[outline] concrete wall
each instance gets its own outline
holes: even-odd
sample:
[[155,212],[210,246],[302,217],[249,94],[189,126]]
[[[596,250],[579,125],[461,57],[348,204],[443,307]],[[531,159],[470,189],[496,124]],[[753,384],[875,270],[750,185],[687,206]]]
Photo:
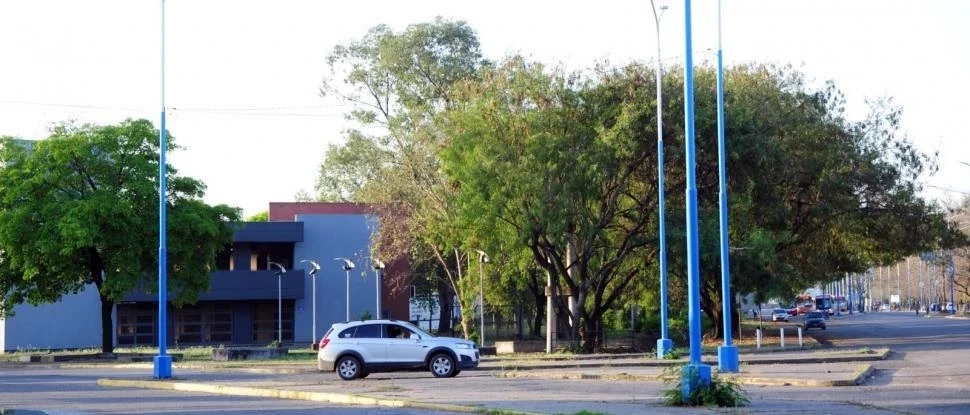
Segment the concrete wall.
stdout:
[[[347,275],[342,262],[333,260],[338,257],[349,258],[356,266],[350,273],[350,320],[357,320],[366,311],[376,319],[376,276],[369,259],[369,248],[373,223],[368,216],[361,214],[308,214],[297,216],[297,220],[304,222],[304,242],[295,246],[294,259],[298,265],[300,260],[315,260],[322,266],[316,277],[316,339],[313,339],[313,295],[312,280],[308,275],[305,279],[305,295],[302,300],[296,300],[294,340],[299,343],[317,342],[332,324],[346,320],[346,287]],[[310,269],[308,264],[301,264],[306,272]]]
[[15,307],[16,315],[0,322],[0,326],[4,326],[0,343],[0,350],[7,351],[43,349],[84,348],[88,347],[100,349],[101,343],[100,301],[96,288],[90,284],[85,290],[77,294],[70,294],[63,296],[61,302],[36,306],[24,304]]

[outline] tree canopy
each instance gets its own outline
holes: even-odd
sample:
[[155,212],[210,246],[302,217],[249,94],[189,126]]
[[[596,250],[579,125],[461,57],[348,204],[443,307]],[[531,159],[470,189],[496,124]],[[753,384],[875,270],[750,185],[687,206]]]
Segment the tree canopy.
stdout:
[[[102,349],[106,354],[113,351],[111,311],[115,302],[135,288],[153,292],[158,288],[158,209],[159,133],[148,120],[126,120],[117,125],[63,124],[56,126],[49,137],[28,148],[10,139],[0,141],[0,291],[0,313],[10,315],[15,305],[57,302],[64,294],[80,292],[93,283],[101,299]],[[200,181],[179,175],[173,167],[167,166],[167,215],[168,289],[175,304],[195,302],[199,293],[206,291],[217,254],[232,242],[234,231],[231,223],[239,221],[239,210],[225,205],[210,206],[201,201],[206,186]],[[169,138],[167,152],[175,148],[174,140]]]
[[[389,212],[380,232],[393,235],[392,251],[408,254],[418,275],[442,275],[467,306],[472,299],[461,269],[471,248],[482,248],[503,264],[492,298],[526,298],[509,292],[546,283],[536,271],[543,270],[563,294],[576,299],[571,334],[589,351],[598,347],[607,311],[656,297],[658,268],[657,208],[656,89],[654,71],[640,64],[618,66],[605,62],[588,71],[568,72],[513,55],[495,65],[482,59],[473,31],[465,24],[439,20],[395,33],[383,25],[372,29],[363,40],[333,50],[331,68],[343,68],[349,91],[339,95],[356,106],[349,116],[367,128],[349,131],[347,144],[330,147],[318,184],[321,198],[376,202]],[[919,197],[919,178],[935,169],[933,155],[921,154],[898,130],[901,110],[889,101],[872,102],[870,116],[860,121],[847,119],[844,96],[833,83],[812,87],[804,74],[787,66],[750,64],[727,68],[725,84],[729,225],[734,291],[781,297],[942,243],[960,243],[940,209]],[[710,66],[695,68],[697,172],[701,245],[702,309],[715,323],[721,320],[715,72]],[[668,96],[664,101],[666,218],[672,293],[686,286],[685,190],[683,69],[668,68],[661,81]],[[674,306],[683,309],[686,299],[672,296]],[[323,90],[332,95],[336,84],[328,81]],[[418,265],[429,258],[437,260],[437,266]]]

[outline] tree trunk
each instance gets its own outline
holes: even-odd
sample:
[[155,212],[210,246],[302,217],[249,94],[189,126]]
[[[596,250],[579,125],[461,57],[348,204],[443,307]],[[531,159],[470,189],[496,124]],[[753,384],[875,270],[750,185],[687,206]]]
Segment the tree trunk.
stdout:
[[451,318],[453,305],[451,301],[452,296],[450,294],[447,284],[439,280],[438,287],[439,323],[438,328],[438,333],[452,332],[452,322]]
[[113,325],[112,314],[114,303],[114,301],[99,293],[101,304],[101,315],[102,337],[102,352],[103,356],[107,357],[113,354]]
[[112,314],[114,301],[108,297],[103,293],[104,277],[104,262],[99,254],[95,249],[91,248],[87,253],[88,257],[87,266],[89,274],[89,281],[93,283],[98,291],[101,307],[102,352],[105,357],[113,356],[113,332],[114,328],[112,318]]
[[581,349],[582,353],[589,354],[594,353],[598,347],[600,335],[596,319],[589,316],[583,320],[580,329]]
[[545,319],[546,297],[543,295],[536,294],[534,297],[535,305],[533,319],[533,323],[530,329],[531,337],[541,337],[543,323]]

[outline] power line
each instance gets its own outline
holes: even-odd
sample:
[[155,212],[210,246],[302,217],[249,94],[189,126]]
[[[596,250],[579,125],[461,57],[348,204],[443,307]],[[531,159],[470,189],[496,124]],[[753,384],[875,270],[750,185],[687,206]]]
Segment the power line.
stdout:
[[[172,113],[188,114],[252,116],[313,117],[331,118],[344,116],[343,114],[331,113],[293,112],[303,110],[325,110],[343,106],[341,105],[319,105],[315,106],[292,106],[258,107],[241,108],[237,107],[211,107],[207,108],[203,107],[189,108],[172,107],[168,110]],[[30,107],[40,107],[106,111],[150,111],[151,109],[147,107],[140,108],[134,107],[92,105],[88,104],[59,103],[9,100],[0,100],[0,105]]]

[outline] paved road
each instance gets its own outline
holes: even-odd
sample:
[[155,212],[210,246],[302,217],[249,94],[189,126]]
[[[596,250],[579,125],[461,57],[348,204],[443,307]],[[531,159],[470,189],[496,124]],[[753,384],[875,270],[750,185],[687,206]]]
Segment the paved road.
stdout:
[[875,410],[879,413],[912,414],[970,414],[970,320],[920,316],[907,312],[881,312],[832,319],[825,332],[811,332],[821,342],[837,347],[890,347],[894,352],[890,359],[873,363],[876,369],[872,377],[862,386],[851,388],[761,388],[749,389],[753,400],[786,400],[791,402],[793,408],[812,408],[815,401],[848,402],[863,410]]
[[[277,399],[159,390],[101,387],[96,384],[97,379],[108,377],[150,377],[150,373],[142,369],[71,369],[30,367],[22,369],[0,368],[0,414],[38,415],[45,413],[53,415],[108,414],[261,414],[306,414],[365,415],[446,414],[441,412],[411,409],[339,405],[299,400]],[[200,372],[181,370],[178,375],[186,378],[206,376]],[[225,377],[252,377],[243,373],[225,373]]]
[[[739,413],[764,414],[803,412],[846,415],[917,414],[970,414],[970,320],[917,317],[913,314],[887,312],[831,319],[827,331],[811,331],[825,343],[848,348],[888,346],[898,351],[887,361],[871,362],[878,368],[865,385],[856,387],[750,386],[746,389],[753,403]],[[546,413],[570,414],[585,410],[616,414],[639,413],[725,413],[721,410],[698,408],[672,408],[660,406],[658,396],[665,385],[652,381],[531,378],[503,378],[490,371],[465,371],[455,379],[434,379],[426,373],[375,374],[361,381],[343,382],[333,374],[305,373],[283,375],[231,372],[201,372],[178,368],[176,376],[190,382],[247,386],[264,386],[311,392],[337,392],[439,403]],[[446,412],[409,408],[350,407],[301,401],[216,395],[194,392],[176,392],[94,386],[94,378],[148,378],[151,370],[141,369],[110,370],[96,369],[0,369],[0,408],[10,407],[105,413],[267,413],[284,412],[289,413],[442,414]],[[777,365],[797,377],[803,370],[807,377],[821,365]],[[562,372],[563,368],[529,370],[550,373]],[[618,370],[615,362],[603,368],[603,372]]]

